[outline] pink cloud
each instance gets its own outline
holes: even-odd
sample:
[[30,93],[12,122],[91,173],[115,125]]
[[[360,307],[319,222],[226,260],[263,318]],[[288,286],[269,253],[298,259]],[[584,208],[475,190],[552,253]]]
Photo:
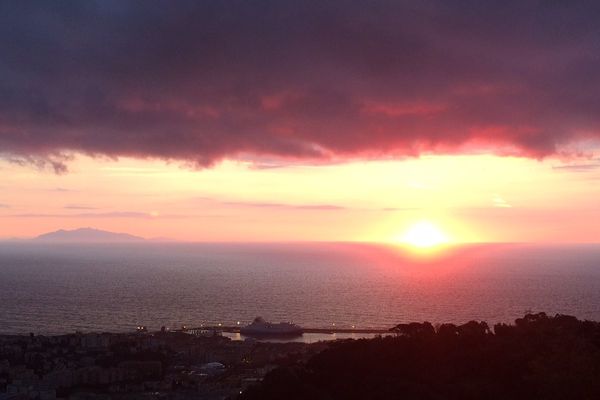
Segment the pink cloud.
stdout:
[[141,8],[130,2],[53,5],[47,2],[20,2],[3,5],[0,15],[0,45],[4,49],[0,67],[0,156],[17,162],[51,166],[63,173],[70,153],[177,160],[195,166],[209,166],[224,158],[270,158],[280,163],[293,162],[319,163],[331,159],[414,156],[423,153],[458,153],[478,151],[534,157],[562,154],[581,140],[600,139],[600,58],[600,30],[597,26],[598,8],[594,5],[518,2],[457,4],[450,6],[445,2],[396,3],[377,0],[369,7],[356,3],[250,3],[209,5],[204,2],[151,3]]

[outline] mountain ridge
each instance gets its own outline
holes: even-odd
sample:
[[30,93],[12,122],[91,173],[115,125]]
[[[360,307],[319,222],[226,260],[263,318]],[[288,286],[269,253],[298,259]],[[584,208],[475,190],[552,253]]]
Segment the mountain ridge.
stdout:
[[33,241],[54,242],[92,242],[99,243],[97,242],[112,243],[125,242],[129,243],[134,242],[144,242],[147,240],[141,237],[132,235],[127,233],[122,233],[107,231],[88,227],[71,230],[60,229],[55,231],[42,234],[32,239]]

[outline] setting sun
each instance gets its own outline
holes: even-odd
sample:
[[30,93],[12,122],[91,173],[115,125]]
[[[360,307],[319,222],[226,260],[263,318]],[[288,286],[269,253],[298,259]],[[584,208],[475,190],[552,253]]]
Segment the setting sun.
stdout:
[[419,248],[427,248],[447,243],[449,239],[437,226],[430,222],[426,221],[420,221],[411,226],[400,238],[400,242]]

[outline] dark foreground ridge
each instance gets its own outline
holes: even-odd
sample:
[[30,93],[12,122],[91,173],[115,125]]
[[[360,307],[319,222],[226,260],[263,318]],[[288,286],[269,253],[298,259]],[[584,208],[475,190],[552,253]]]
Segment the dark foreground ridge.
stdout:
[[448,324],[436,326],[426,323],[400,324],[390,330],[387,336],[368,339],[305,343],[272,343],[255,340],[235,341],[219,335],[219,331],[186,332],[163,329],[159,332],[148,332],[143,326],[133,333],[79,333],[57,336],[0,336],[0,400],[46,400],[59,399],[80,400],[139,399],[239,399],[244,400],[265,399],[328,399],[600,399],[600,323],[578,320],[573,317],[560,315],[549,317],[542,313],[525,315],[512,325],[499,324],[490,329],[486,323],[473,321],[459,326]]
[[394,336],[336,342],[307,361],[277,368],[267,374],[261,384],[250,387],[239,397],[244,400],[295,399],[497,399],[600,399],[600,322],[580,321],[574,317],[562,315],[551,317],[539,312],[516,320],[514,325],[499,324],[490,329],[486,323],[473,321],[460,326],[445,324],[435,327],[428,323],[401,324],[393,328]]

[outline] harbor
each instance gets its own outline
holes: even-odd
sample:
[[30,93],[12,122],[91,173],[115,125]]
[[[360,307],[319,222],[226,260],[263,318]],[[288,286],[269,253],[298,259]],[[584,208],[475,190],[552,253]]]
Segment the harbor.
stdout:
[[[377,335],[389,334],[391,330],[382,328],[343,328],[334,327],[330,328],[302,328],[302,334],[344,334]],[[191,334],[199,334],[206,331],[240,334],[241,327],[239,325],[233,326],[215,325],[210,326],[202,326],[194,328],[182,328],[181,331]]]
[[390,331],[386,329],[370,329],[328,328],[303,328],[301,333],[290,335],[255,335],[241,333],[241,326],[220,326],[203,326],[198,328],[184,329],[180,330],[194,336],[222,336],[234,341],[253,341],[277,343],[298,343],[311,344],[338,340],[357,339],[370,339],[379,336],[389,335]]

